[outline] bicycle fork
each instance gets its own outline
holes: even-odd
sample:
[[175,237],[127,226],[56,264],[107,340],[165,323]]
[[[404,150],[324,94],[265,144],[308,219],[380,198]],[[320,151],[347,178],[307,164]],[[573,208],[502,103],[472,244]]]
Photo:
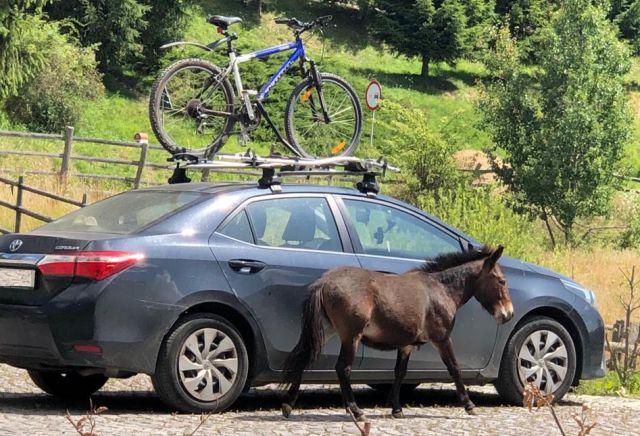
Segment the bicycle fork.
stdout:
[[[331,119],[327,109],[326,102],[322,90],[323,85],[321,76],[314,61],[310,59],[310,76],[313,86],[317,91],[323,121],[327,124],[331,123]],[[318,117],[316,106],[313,101],[313,96],[311,96],[310,101],[313,113],[313,117],[317,119]]]

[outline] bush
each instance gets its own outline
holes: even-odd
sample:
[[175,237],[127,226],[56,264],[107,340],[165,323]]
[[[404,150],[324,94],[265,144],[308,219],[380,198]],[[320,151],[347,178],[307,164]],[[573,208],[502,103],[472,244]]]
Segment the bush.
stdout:
[[477,239],[483,244],[496,245],[500,244],[504,246],[508,254],[526,260],[535,261],[535,254],[542,250],[543,242],[533,223],[525,216],[514,212],[505,199],[506,194],[497,192],[489,186],[480,188],[472,188],[460,185],[452,189],[441,189],[436,197],[427,193],[423,193],[418,200],[419,207],[446,222],[462,230]]
[[80,105],[83,100],[96,98],[102,96],[104,91],[100,75],[96,70],[96,63],[93,50],[89,48],[81,48],[60,34],[58,25],[41,22],[40,35],[46,67],[42,69],[18,88],[18,92],[5,101],[4,108],[12,122],[22,124],[31,130],[54,132],[60,131],[65,125],[74,125],[80,117]]
[[456,150],[452,142],[440,133],[429,130],[426,120],[427,116],[422,110],[408,109],[397,103],[385,102],[383,109],[380,114],[381,124],[386,127],[379,132],[380,144],[379,151],[382,155],[392,157],[393,164],[398,164],[402,171],[398,176],[402,182],[395,187],[393,194],[411,203],[416,203],[419,196],[425,190],[438,197],[440,189],[454,187],[464,180],[464,176],[458,171],[452,156]]

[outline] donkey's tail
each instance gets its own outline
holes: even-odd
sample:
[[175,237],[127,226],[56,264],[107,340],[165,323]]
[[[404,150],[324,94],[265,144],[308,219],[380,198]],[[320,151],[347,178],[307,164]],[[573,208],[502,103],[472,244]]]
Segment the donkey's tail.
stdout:
[[302,322],[302,330],[297,344],[290,353],[285,362],[283,372],[283,385],[291,385],[291,388],[297,391],[301,381],[304,370],[309,368],[319,357],[324,340],[323,314],[322,301],[322,291],[324,284],[320,281],[316,281],[308,287],[311,291],[305,302],[303,311]]

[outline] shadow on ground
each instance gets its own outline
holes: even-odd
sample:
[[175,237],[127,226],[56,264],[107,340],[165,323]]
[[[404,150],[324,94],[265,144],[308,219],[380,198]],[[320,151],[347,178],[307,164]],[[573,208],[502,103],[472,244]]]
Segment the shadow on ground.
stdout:
[[[85,414],[89,407],[88,401],[73,401],[56,398],[44,394],[0,392],[0,413],[7,414],[34,415],[64,415],[67,410],[72,414]],[[150,391],[106,391],[96,393],[92,398],[95,407],[107,406],[110,414],[144,414],[155,413],[164,414],[173,413]],[[242,395],[230,410],[244,415],[236,418],[242,420],[260,420],[271,419],[263,414],[253,416],[251,412],[274,411],[273,420],[281,420],[280,410],[282,399],[282,390],[255,389]],[[401,396],[403,403],[409,408],[434,407],[459,407],[455,390],[449,389],[418,388]],[[297,406],[297,410],[308,410],[332,408],[341,409],[342,400],[338,387],[332,388],[304,389]],[[359,406],[367,409],[378,408],[386,414],[386,394],[365,387],[354,389]],[[471,399],[479,407],[501,407],[506,406],[497,394],[476,392],[470,391]],[[341,421],[347,419],[341,414],[335,416],[323,414],[316,415],[305,413],[304,419],[332,420]],[[466,415],[446,417],[437,416],[442,419],[464,419]],[[563,401],[561,405],[576,405],[577,403]],[[412,417],[412,410],[406,410],[406,417]],[[419,414],[424,418],[430,415]],[[297,419],[295,413],[291,419]]]

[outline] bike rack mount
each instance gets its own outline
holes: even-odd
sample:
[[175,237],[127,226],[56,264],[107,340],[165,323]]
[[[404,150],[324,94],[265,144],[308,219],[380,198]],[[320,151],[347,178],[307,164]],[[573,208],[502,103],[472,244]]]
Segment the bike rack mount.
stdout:
[[245,153],[231,154],[216,154],[212,159],[204,159],[198,156],[182,153],[176,154],[168,160],[175,163],[170,167],[174,169],[169,184],[186,183],[192,181],[186,174],[186,170],[197,170],[222,171],[232,169],[262,169],[262,175],[258,181],[258,187],[265,189],[270,189],[275,192],[281,192],[281,177],[305,177],[350,176],[362,176],[362,180],[355,185],[360,192],[370,195],[375,195],[380,191],[375,177],[384,177],[387,171],[398,172],[399,169],[388,164],[384,158],[374,159],[366,159],[349,156],[316,159],[308,158],[292,158],[275,155],[267,157],[261,157],[250,150]]

